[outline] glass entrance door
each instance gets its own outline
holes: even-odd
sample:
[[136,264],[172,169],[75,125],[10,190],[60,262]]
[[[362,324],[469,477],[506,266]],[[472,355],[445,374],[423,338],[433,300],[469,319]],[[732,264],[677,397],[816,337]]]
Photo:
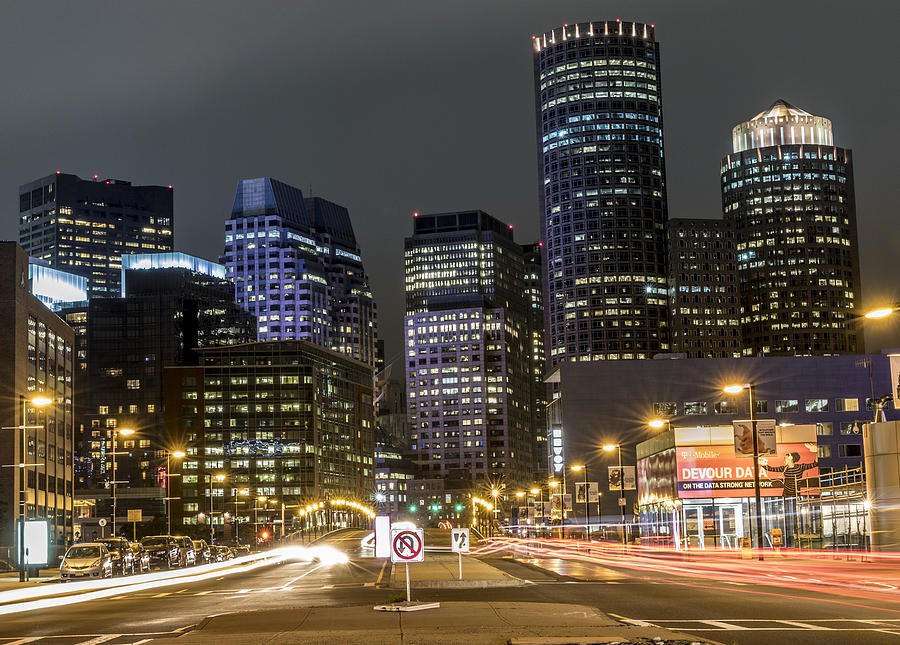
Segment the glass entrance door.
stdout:
[[703,512],[703,508],[699,506],[683,506],[684,514],[684,545],[689,548],[705,548],[704,539]]
[[740,548],[740,540],[744,535],[743,519],[741,506],[738,504],[733,505],[722,505],[717,507],[719,512],[719,520],[721,547],[726,548]]

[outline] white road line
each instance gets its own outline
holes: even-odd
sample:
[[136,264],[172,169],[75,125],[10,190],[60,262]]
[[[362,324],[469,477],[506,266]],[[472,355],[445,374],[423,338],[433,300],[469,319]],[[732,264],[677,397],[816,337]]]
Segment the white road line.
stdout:
[[742,626],[736,625],[726,622],[711,620],[701,620],[700,622],[711,625],[711,626],[718,627],[724,630],[735,631],[739,631],[748,630],[749,628]]
[[622,621],[635,626],[642,627],[656,627],[658,626],[649,622],[641,620],[636,619],[632,619],[622,618]]
[[804,622],[785,620],[776,621],[782,623],[811,630],[830,630],[830,628],[822,626],[810,624]]
[[317,570],[325,565],[321,563],[320,564],[307,571],[300,575],[288,581],[281,586],[282,589],[288,587],[293,583],[301,579]]
[[196,593],[192,594],[194,596],[201,596],[206,595],[212,593],[213,590],[205,590],[207,591],[194,592]]
[[24,645],[31,642],[36,641],[45,637],[43,636],[37,636],[33,637],[26,637],[16,640],[5,643],[2,645]]
[[150,596],[150,598],[159,598],[168,596],[172,594],[174,592],[164,592]]
[[80,642],[73,645],[98,645],[107,641],[112,640],[123,635],[121,634],[105,634],[89,640]]

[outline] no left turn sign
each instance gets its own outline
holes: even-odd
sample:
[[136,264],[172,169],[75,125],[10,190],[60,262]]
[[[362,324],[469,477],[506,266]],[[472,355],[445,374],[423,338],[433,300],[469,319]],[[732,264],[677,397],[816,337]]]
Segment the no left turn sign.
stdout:
[[420,562],[424,560],[424,529],[419,528],[415,529],[391,529],[391,562]]

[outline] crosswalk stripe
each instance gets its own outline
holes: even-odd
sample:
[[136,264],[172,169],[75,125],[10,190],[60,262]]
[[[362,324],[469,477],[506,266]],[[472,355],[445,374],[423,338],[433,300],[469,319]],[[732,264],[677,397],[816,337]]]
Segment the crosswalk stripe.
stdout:
[[104,634],[92,639],[85,641],[80,642],[74,645],[98,645],[107,641],[112,640],[123,635],[121,634]]
[[726,622],[711,620],[702,620],[701,622],[708,624],[712,626],[721,628],[727,630],[747,630],[748,628],[743,626],[735,625]]
[[17,640],[12,641],[2,644],[5,645],[24,645],[33,642],[45,637],[41,636],[37,636],[35,637],[24,637]]
[[159,598],[171,595],[174,592],[164,592],[150,596],[152,598]]
[[811,630],[829,630],[829,628],[825,627],[797,621],[783,620],[779,620],[778,622]]

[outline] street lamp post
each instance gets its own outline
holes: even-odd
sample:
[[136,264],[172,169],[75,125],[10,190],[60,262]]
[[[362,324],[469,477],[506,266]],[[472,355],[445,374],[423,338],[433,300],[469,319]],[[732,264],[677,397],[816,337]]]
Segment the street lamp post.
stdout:
[[763,541],[762,512],[759,472],[759,452],[757,423],[755,405],[755,384],[751,382],[742,385],[731,385],[723,388],[724,392],[731,394],[737,394],[747,387],[749,401],[753,451],[754,481],[754,488],[756,507],[756,520],[758,555],[760,561],[764,560],[763,551]]
[[496,488],[492,488],[490,492],[492,497],[493,505],[489,518],[490,518],[490,525],[489,529],[491,538],[494,534],[495,514],[498,508],[497,502],[497,498],[500,491]]
[[171,495],[170,479],[173,475],[171,473],[171,458],[173,457],[179,460],[183,459],[187,454],[181,450],[176,450],[171,452],[167,450],[166,453],[166,508],[167,530],[168,535],[172,535],[171,522],[171,500],[173,499]]
[[618,500],[618,504],[620,508],[622,532],[622,540],[623,546],[627,546],[625,515],[625,502],[624,493],[625,489],[624,474],[624,468],[622,460],[621,444],[608,444],[603,446],[603,450],[607,452],[617,451],[618,455],[619,482],[620,490],[620,495]]
[[117,480],[117,439],[119,434],[126,437],[132,435],[136,432],[130,428],[122,428],[113,431],[113,452],[112,450],[113,464],[112,495],[112,515],[111,536],[116,538],[117,532],[117,527],[116,523],[117,517],[117,484],[119,483]]
[[[548,491],[548,498],[551,503],[551,522],[549,535],[552,539],[552,495],[550,491],[559,488],[559,481],[553,480],[547,481]],[[564,498],[560,496],[560,510],[561,524],[560,537],[563,538],[564,526],[564,519],[563,508],[565,504]]]
[[577,465],[571,466],[571,470],[575,472],[583,471],[584,479],[583,483],[584,487],[584,497],[586,535],[586,539],[590,539],[590,521],[589,501],[588,478],[588,468],[586,464],[584,465]]

